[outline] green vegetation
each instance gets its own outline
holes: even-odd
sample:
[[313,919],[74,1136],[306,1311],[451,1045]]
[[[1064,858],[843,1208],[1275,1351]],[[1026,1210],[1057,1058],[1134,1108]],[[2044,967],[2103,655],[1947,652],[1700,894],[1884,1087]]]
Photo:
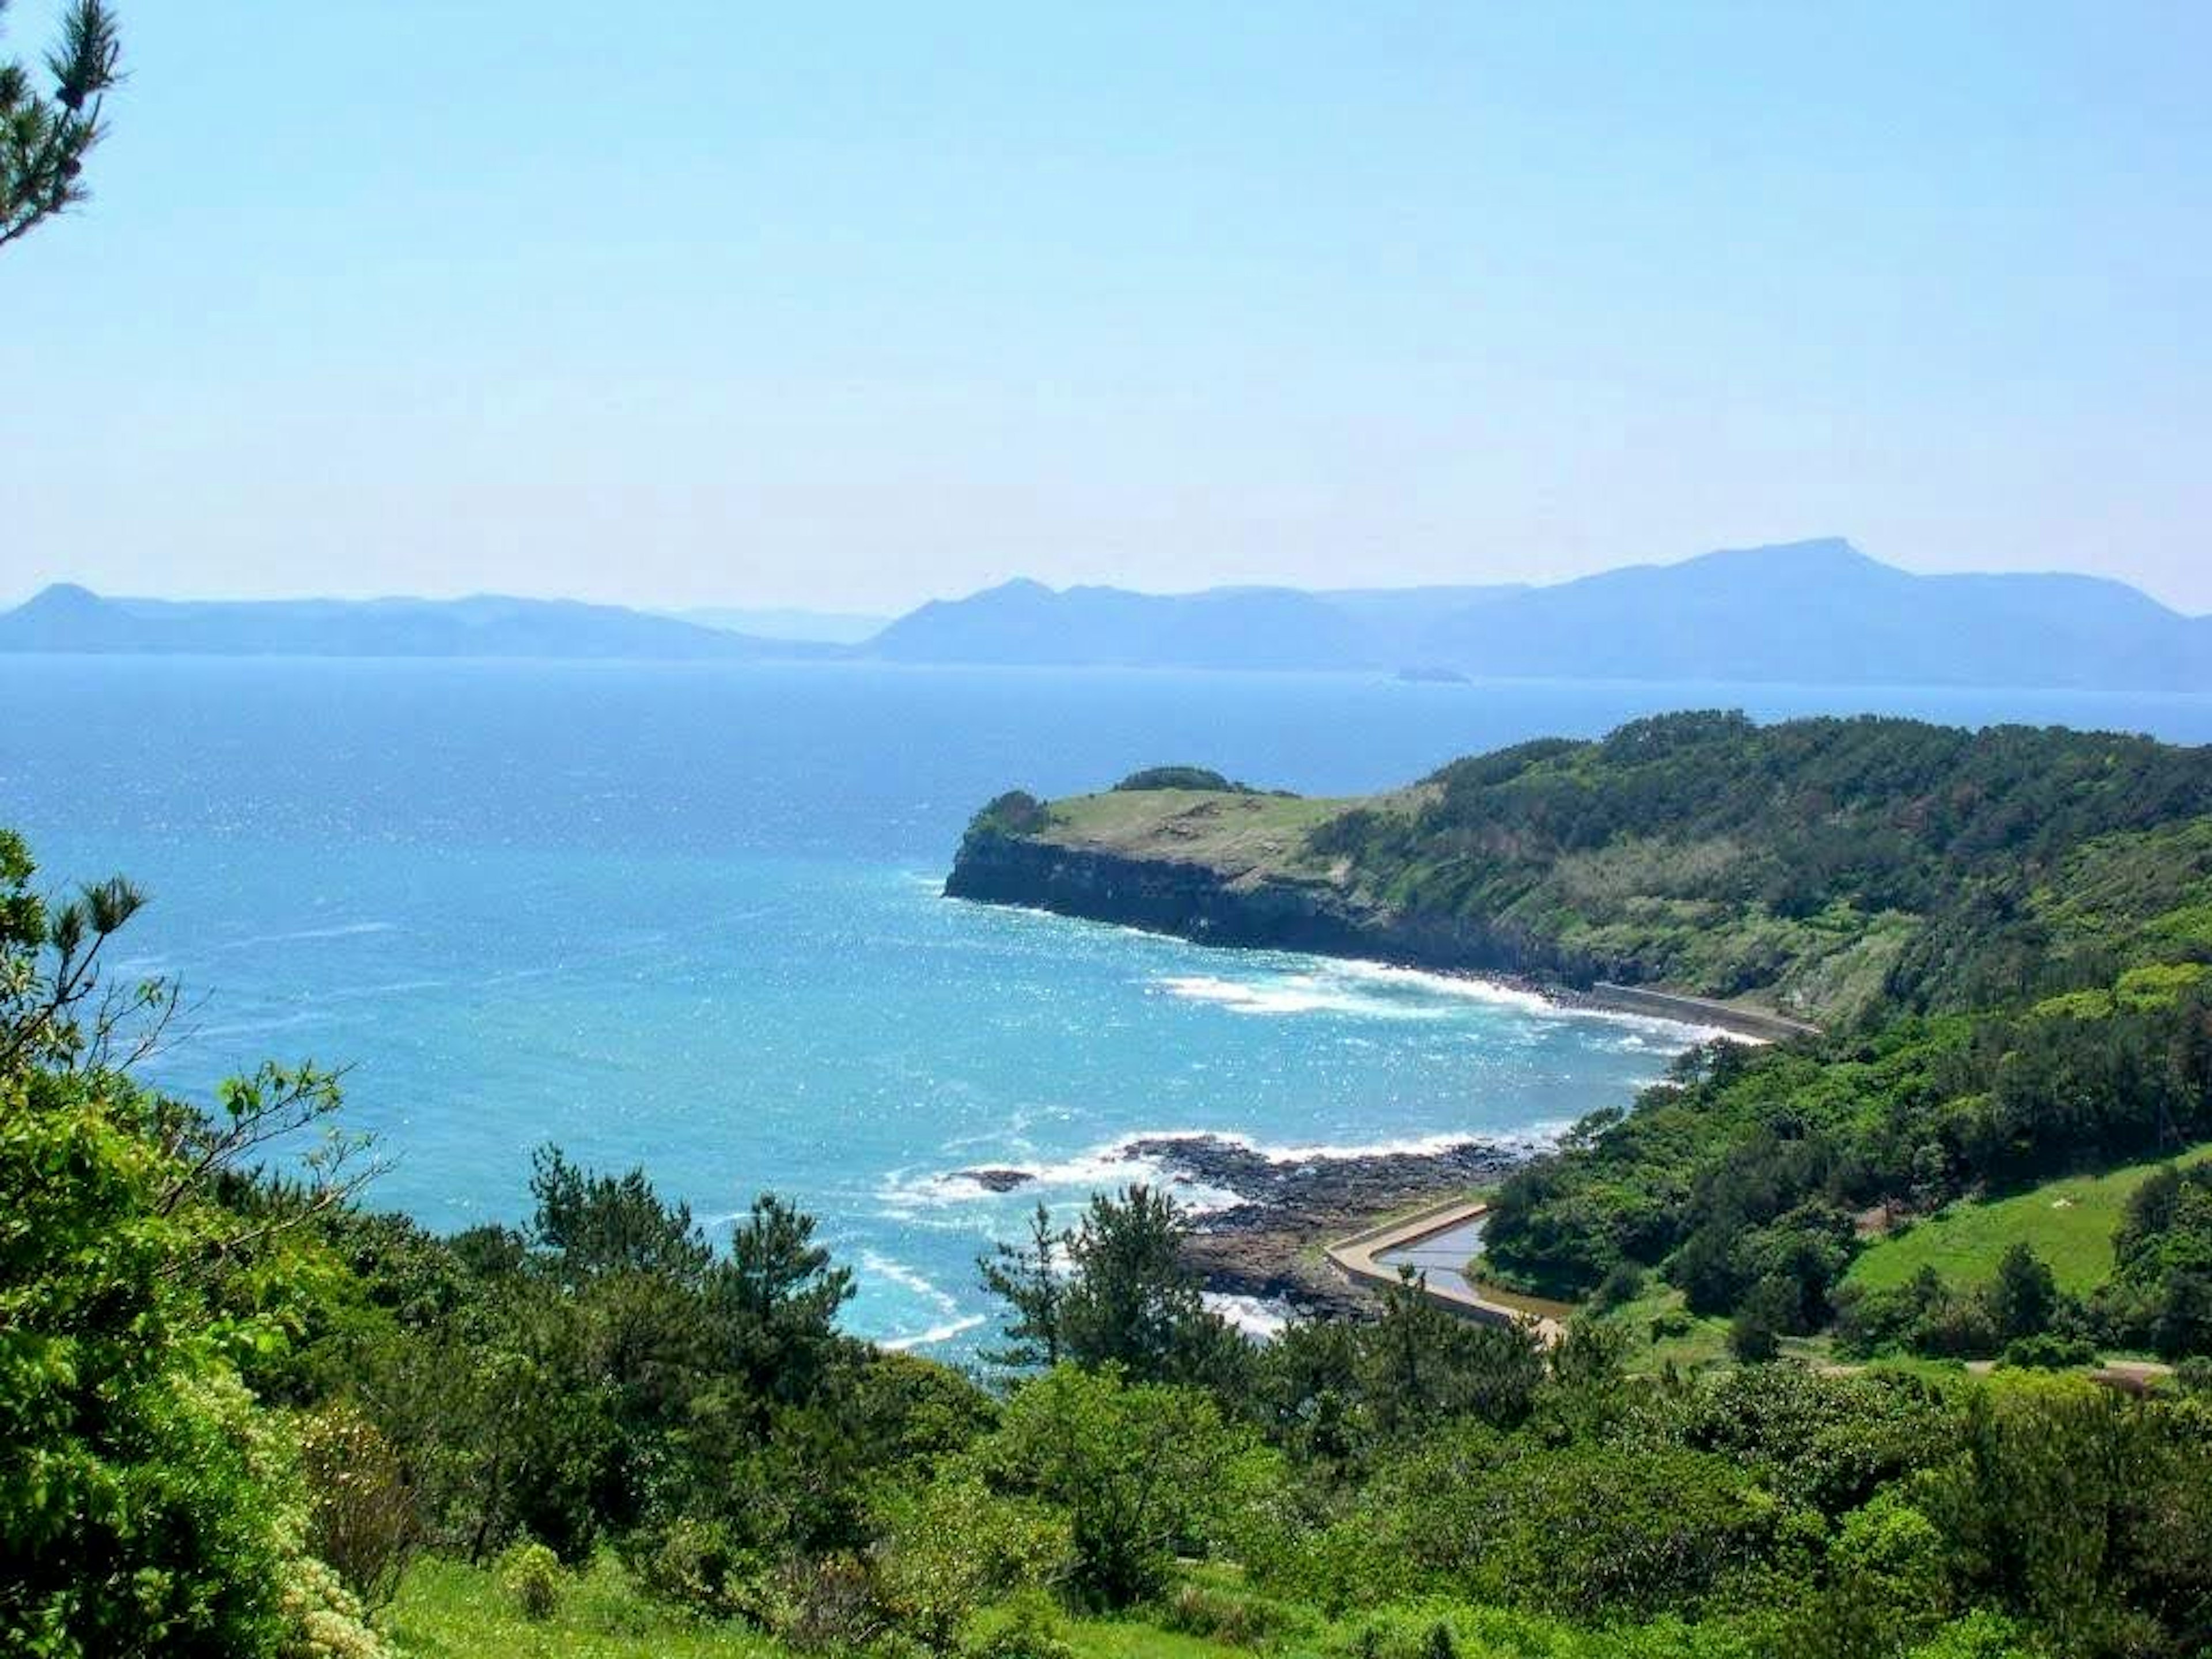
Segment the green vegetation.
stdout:
[[[1823,1018],[1826,1034],[1756,1052],[1723,1044],[1694,1051],[1630,1111],[1603,1109],[1497,1194],[1484,1270],[1507,1289],[1562,1298],[1589,1297],[1617,1274],[1647,1275],[1680,1293],[1680,1309],[1642,1316],[1648,1340],[1704,1360],[1723,1328],[1737,1358],[1761,1358],[1835,1328],[1848,1347],[1991,1358],[2016,1339],[2123,1346],[2142,1340],[2148,1316],[2092,1295],[2110,1273],[2117,1211],[2096,1203],[2036,1214],[2024,1188],[2165,1158],[2212,1137],[2212,753],[2118,735],[2000,727],[1973,732],[1895,719],[1802,720],[1762,728],[1735,714],[1688,714],[1637,721],[1596,742],[1546,740],[1455,763],[1407,793],[1363,802],[1292,802],[1166,790],[1030,804],[1026,830],[986,817],[974,832],[1210,867],[1208,929],[1237,935],[1237,895],[1267,892],[1255,915],[1294,915],[1310,899],[1321,935],[1407,950],[1445,939],[1454,956],[1585,983],[1604,976],[1773,1005]],[[2010,1244],[2026,1245],[2059,1293],[2037,1329],[2008,1332],[1983,1294]],[[1893,1222],[1905,1231],[1854,1273],[1868,1233]],[[1965,1249],[1930,1285],[1918,1269],[1938,1254]],[[2194,1322],[2176,1310],[2161,1323],[2169,1346]]]
[[1032,806],[1016,819],[987,808],[974,830],[1218,866],[1225,876],[1328,886],[1339,902],[1380,933],[1395,922],[1449,927],[1494,964],[1584,985],[1599,979],[1658,983],[1712,998],[1753,997],[1833,1024],[1901,1007],[1930,1012],[2112,988],[2128,969],[2154,970],[2116,990],[2124,1006],[2164,1006],[2196,982],[2192,953],[2212,944],[2212,757],[2142,738],[2001,726],[1977,732],[1890,718],[1802,720],[1759,728],[1738,714],[1684,714],[1635,721],[1600,741],[1542,740],[1452,763],[1411,791],[1363,801],[1256,802],[1250,817],[1211,791],[1117,792]]
[[[721,1249],[641,1173],[600,1175],[542,1150],[530,1224],[440,1237],[358,1206],[359,1146],[341,1137],[301,1176],[258,1164],[271,1138],[329,1123],[336,1093],[314,1071],[263,1073],[201,1112],[134,1085],[129,1060],[171,1004],[159,988],[105,1000],[96,961],[139,900],[118,881],[52,908],[33,896],[28,857],[8,841],[0,909],[0,1395],[13,1428],[0,1469],[0,1633],[9,1650],[54,1656],[159,1651],[249,1656],[833,1654],[900,1659],[1255,1653],[1318,1659],[1546,1653],[1600,1659],[1746,1659],[1767,1653],[2174,1656],[2191,1651],[2212,1600],[2212,1407],[2179,1389],[2130,1400],[2075,1378],[1825,1375],[1765,1357],[1791,1339],[1705,1314],[1688,1320],[1757,1362],[1697,1377],[1632,1376],[1621,1322],[1678,1318],[1691,1294],[1632,1270],[1607,1275],[1608,1316],[1577,1322],[1547,1352],[1529,1332],[1458,1322],[1403,1286],[1368,1320],[1304,1322],[1256,1348],[1205,1309],[1181,1249],[1188,1220],[1165,1195],[1134,1188],[981,1264],[1006,1312],[1000,1375],[988,1382],[850,1340],[835,1325],[850,1285],[801,1213],[764,1194]],[[2212,1255],[2212,1193],[2192,1175],[2145,1179],[2124,1213],[2112,1318],[2142,1316],[2160,1342],[2197,1340],[2191,1276]],[[2060,1292],[2033,1261],[2003,1259],[1989,1316],[2008,1333],[2054,1323]],[[1684,1079],[1785,1059],[1726,1051]],[[2063,1361],[2048,1340],[2022,1364]]]
[[87,192],[82,175],[86,158],[105,134],[102,116],[105,96],[120,79],[120,53],[116,21],[100,0],[75,0],[63,15],[61,40],[46,60],[54,87],[50,97],[34,91],[33,75],[19,64],[0,64],[0,247],[4,247],[48,219],[82,202]]
[[557,1570],[552,1605],[539,1617],[526,1613],[498,1571],[451,1559],[422,1560],[410,1571],[387,1612],[392,1645],[416,1659],[539,1659],[552,1654],[565,1659],[773,1659],[779,1650],[771,1641],[736,1624],[704,1622],[651,1598],[610,1552],[573,1571]]
[[[1561,1341],[1453,1319],[1405,1285],[1364,1320],[1301,1322],[1256,1348],[1205,1308],[1171,1199],[1132,1188],[978,1264],[1006,1318],[989,1379],[869,1348],[837,1328],[851,1283],[803,1214],[764,1193],[721,1249],[640,1171],[604,1174],[538,1152],[529,1224],[439,1236],[361,1206],[363,1147],[331,1130],[337,1093],[317,1070],[269,1068],[196,1109],[134,1081],[131,1066],[174,1005],[161,985],[108,995],[99,959],[142,901],[120,880],[44,902],[21,842],[0,837],[0,1646],[39,1655],[811,1654],[954,1659],[1238,1651],[1324,1659],[1527,1653],[1601,1656],[2077,1655],[2182,1659],[2212,1616],[2212,1162],[2158,1161],[2212,1128],[2212,854],[2199,757],[2125,739],[1942,733],[1899,722],[1814,722],[1763,733],[1723,717],[1693,717],[1460,765],[1383,805],[1175,788],[993,804],[995,831],[1188,849],[1309,880],[1395,883],[1509,908],[1551,951],[1636,915],[1692,929],[1677,963],[1717,963],[1759,933],[1784,981],[1859,988],[1826,1036],[1768,1048],[1701,1046],[1628,1110],[1601,1111],[1496,1192],[1483,1269],[1525,1291],[1591,1297]],[[2152,1349],[2180,1361],[2175,1382],[2135,1400],[2065,1375],[2103,1346]],[[1850,1375],[1801,1363],[1830,1353],[1917,1359]],[[317,1128],[332,1135],[304,1168],[264,1158]],[[1668,869],[1686,911],[1635,897]],[[1929,1359],[2003,1358],[1986,1381]],[[1869,1249],[1875,1217],[1910,1224]]]
[[[2130,1196],[2163,1162],[2123,1167],[2101,1175],[2067,1177],[2000,1199],[1956,1203],[1873,1243],[1852,1261],[1844,1283],[1868,1290],[1894,1290],[1928,1267],[1953,1279],[1980,1284],[1994,1277],[2001,1255],[2011,1245],[2024,1244],[2050,1266],[2061,1291],[2085,1297],[2111,1277],[2115,1263],[2113,1238],[2124,1217]],[[2186,1164],[2199,1161],[2212,1150],[2203,1148],[2176,1161]]]
[[1248,794],[1256,793],[1249,784],[1233,781],[1217,771],[1195,766],[1170,765],[1144,769],[1126,777],[1113,787],[1116,792],[1127,793],[1165,790]]
[[1142,790],[1121,789],[1042,805],[1034,830],[1056,842],[1131,856],[1169,858],[1206,864],[1231,873],[1287,872],[1308,860],[1306,836],[1344,810],[1345,803],[1328,799],[1258,793],[1224,793],[1217,790],[1162,787]]
[[[0,841],[0,1650],[45,1658],[395,1659],[403,1655],[1013,1659],[1268,1654],[1288,1659],[2185,1658],[2212,1633],[2212,1173],[2203,1160],[2094,1182],[2111,1245],[1987,1194],[2212,1134],[2212,849],[2205,757],[2125,738],[1821,720],[1758,731],[1737,717],[1693,714],[1457,763],[1407,795],[1356,805],[1269,798],[1178,768],[1073,804],[1001,796],[975,833],[1049,836],[1342,888],[1379,907],[1490,933],[1532,966],[1768,994],[1832,1016],[1831,1036],[1771,1050],[1699,1049],[1629,1113],[1602,1112],[1499,1193],[1486,1267],[1596,1302],[1559,1340],[1452,1319],[1405,1283],[1366,1320],[1301,1322],[1256,1348],[1206,1310],[1182,1252],[1187,1220],[1167,1195],[1133,1187],[978,1264],[1006,1316],[990,1379],[868,1347],[837,1328],[852,1285],[800,1212],[763,1193],[721,1249],[649,1182],[536,1154],[530,1223],[441,1236],[362,1207],[366,1146],[340,1132],[331,1075],[270,1066],[198,1104],[166,1097],[133,1075],[178,1006],[170,987],[104,985],[100,959],[143,900],[119,878],[50,902],[18,837]],[[70,204],[117,66],[112,24],[94,0],[67,13],[52,101],[0,70],[0,245]],[[1853,1206],[1930,1212],[1949,1203],[1978,1277],[1863,1265]],[[1838,1375],[1787,1362],[1832,1318],[1838,1348],[2006,1355],[1990,1382],[1926,1367]],[[2069,1376],[2094,1334],[2177,1357],[2174,1383],[2136,1399]],[[1625,1333],[1642,1326],[1657,1375],[1632,1376]]]

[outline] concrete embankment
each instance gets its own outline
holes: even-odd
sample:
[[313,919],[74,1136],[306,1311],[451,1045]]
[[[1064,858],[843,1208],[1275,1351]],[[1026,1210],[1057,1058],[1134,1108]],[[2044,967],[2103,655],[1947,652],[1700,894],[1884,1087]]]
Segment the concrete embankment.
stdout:
[[[1325,1255],[1333,1266],[1353,1281],[1373,1289],[1393,1288],[1401,1283],[1401,1266],[1384,1258],[1408,1250],[1425,1241],[1469,1227],[1488,1213],[1487,1201],[1460,1199],[1380,1224],[1325,1248]],[[1421,1289],[1428,1299],[1459,1316],[1496,1325],[1528,1324],[1547,1346],[1561,1340],[1565,1329],[1559,1320],[1490,1298],[1455,1268],[1431,1267],[1421,1275]]]

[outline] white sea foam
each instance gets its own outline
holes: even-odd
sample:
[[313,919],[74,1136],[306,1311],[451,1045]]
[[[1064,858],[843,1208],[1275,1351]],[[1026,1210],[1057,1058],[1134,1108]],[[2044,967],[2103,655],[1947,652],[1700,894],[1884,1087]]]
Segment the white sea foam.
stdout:
[[1333,987],[1319,974],[1293,974],[1255,982],[1206,975],[1164,976],[1154,981],[1161,990],[1183,1000],[1215,1004],[1243,1015],[1274,1016],[1327,1012],[1379,1018],[1431,1019],[1448,1017],[1448,1009],[1389,1001],[1348,987]]
[[864,1249],[859,1256],[862,1273],[893,1284],[922,1299],[944,1317],[919,1333],[881,1340],[878,1346],[899,1351],[948,1341],[984,1323],[984,1315],[959,1312],[960,1303],[918,1269],[872,1249]]
[[872,1249],[863,1249],[859,1261],[864,1273],[890,1282],[926,1299],[947,1314],[957,1310],[958,1303],[921,1273],[906,1264]]
[[1237,1193],[1189,1180],[1178,1173],[1174,1157],[1134,1151],[1139,1145],[1208,1139],[1237,1146],[1274,1165],[1287,1166],[1389,1156],[1438,1156],[1474,1143],[1520,1153],[1541,1151],[1554,1144],[1571,1125],[1562,1121],[1539,1122],[1510,1133],[1449,1131],[1364,1142],[1268,1142],[1239,1133],[1184,1127],[1137,1131],[1054,1161],[988,1160],[981,1168],[1013,1171],[1027,1178],[1003,1192],[993,1191],[970,1172],[906,1169],[892,1172],[878,1188],[877,1196],[888,1217],[905,1220],[921,1218],[927,1212],[1030,1206],[1139,1182],[1170,1188],[1182,1207],[1201,1216],[1244,1201]]
[[1556,1014],[1568,1011],[1534,990],[1475,976],[1445,974],[1363,960],[1349,959],[1331,964],[1332,969],[1349,979],[1441,996],[1480,1002],[1537,1014]]
[[395,931],[397,924],[388,921],[371,921],[258,935],[224,942],[217,948],[232,951],[258,948],[265,945],[349,938]]
[[986,1317],[977,1313],[961,1316],[929,1328],[918,1334],[877,1340],[876,1346],[883,1349],[901,1352],[950,1340],[983,1324]]
[[1603,1006],[1556,1001],[1528,988],[1478,977],[1445,974],[1365,961],[1315,959],[1294,968],[1273,968],[1258,972],[1159,975],[1150,982],[1156,990],[1182,1000],[1216,1006],[1243,1015],[1281,1017],[1325,1014],[1384,1021],[1448,1021],[1458,1017],[1472,1005],[1524,1017],[1508,1030],[1533,1035],[1541,1020],[1600,1020],[1623,1029],[1653,1047],[1672,1050],[1723,1034],[1719,1029]]
[[[908,1220],[925,1210],[1012,1205],[1025,1210],[1038,1201],[1082,1196],[1138,1182],[1173,1188],[1178,1204],[1193,1213],[1205,1213],[1231,1206],[1242,1200],[1234,1194],[1182,1179],[1157,1159],[1132,1152],[1133,1144],[1155,1136],[1134,1133],[1052,1162],[988,1159],[981,1167],[1016,1171],[1028,1178],[1004,1193],[994,1192],[969,1173],[902,1170],[890,1173],[876,1193],[888,1216]],[[1167,1132],[1165,1138],[1187,1138],[1194,1132]]]
[[1271,1299],[1237,1293],[1205,1292],[1201,1299],[1206,1307],[1255,1340],[1268,1341],[1279,1335],[1291,1320],[1291,1311],[1285,1304]]

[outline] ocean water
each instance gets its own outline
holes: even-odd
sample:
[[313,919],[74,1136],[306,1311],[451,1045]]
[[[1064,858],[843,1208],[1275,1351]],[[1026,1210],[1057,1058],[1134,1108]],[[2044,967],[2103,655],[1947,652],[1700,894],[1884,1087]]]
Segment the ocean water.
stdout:
[[[1145,1175],[1116,1146],[1159,1131],[1218,1131],[1298,1159],[1351,1147],[1544,1134],[1652,1079],[1689,1033],[1657,1021],[1559,1011],[1504,988],[1290,955],[1224,953],[1101,926],[944,901],[938,889],[968,813],[1005,786],[1053,793],[1102,785],[1143,763],[1195,761],[1268,785],[1340,793],[1403,782],[1456,755],[1541,733],[1589,734],[1661,708],[1741,706],[1760,716],[1878,708],[1961,721],[2065,721],[2212,740],[2212,698],[1540,683],[1442,687],[1358,678],[879,668],[0,658],[0,820],[27,832],[52,882],[127,871],[155,900],[121,941],[117,971],[178,976],[194,1010],[155,1068],[165,1085],[193,1093],[265,1056],[346,1065],[349,1121],[376,1132],[393,1164],[373,1196],[441,1228],[526,1215],[528,1151],[547,1140],[598,1166],[640,1164],[717,1227],[769,1188],[808,1206],[860,1285],[848,1322],[867,1336],[959,1353],[984,1320],[972,1261],[1041,1200],[1066,1210],[1094,1188]],[[993,1195],[957,1172],[988,1165],[1034,1171],[1030,1187]]]

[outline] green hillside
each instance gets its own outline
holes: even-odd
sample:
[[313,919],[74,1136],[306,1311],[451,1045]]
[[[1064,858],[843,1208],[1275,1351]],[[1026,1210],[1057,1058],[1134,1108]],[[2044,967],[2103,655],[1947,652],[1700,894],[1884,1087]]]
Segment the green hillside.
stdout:
[[[1925,1267],[1950,1279],[1980,1284],[1992,1278],[2007,1248],[2024,1244],[2050,1266],[2060,1290],[2084,1297],[2110,1279],[2115,1265],[2114,1235],[2124,1219],[2129,1199],[2152,1172],[2166,1165],[2160,1160],[2044,1183],[2009,1197],[1958,1203],[1869,1247],[1852,1261],[1843,1283],[1865,1290],[1890,1290],[1905,1285]],[[2212,1148],[2199,1148],[2173,1161],[2185,1166],[2212,1157]]]
[[1049,802],[1010,794],[977,815],[963,860],[1007,840],[1204,866],[1235,886],[1304,895],[1386,945],[1449,933],[1492,963],[1583,985],[1598,979],[1650,982],[1711,998],[1751,998],[1824,1023],[1860,1019],[1879,1008],[1967,1009],[2106,985],[2109,957],[2191,962],[2212,943],[2212,755],[2133,737],[2009,726],[1975,732],[1893,718],[1803,720],[1760,727],[1737,714],[1688,714],[1636,721],[1597,741],[1542,740],[1454,763],[1413,788],[1364,800],[1304,800],[1235,790],[1125,789]]

